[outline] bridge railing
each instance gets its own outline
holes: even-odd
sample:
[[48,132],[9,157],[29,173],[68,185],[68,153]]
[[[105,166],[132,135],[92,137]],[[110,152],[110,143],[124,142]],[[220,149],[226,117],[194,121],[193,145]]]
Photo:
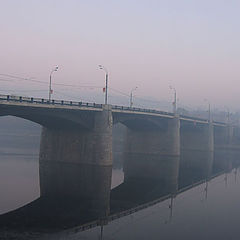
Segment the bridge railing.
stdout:
[[206,119],[198,117],[185,115],[180,115],[181,118],[192,119],[192,120],[201,121],[208,121],[208,119]]
[[[93,103],[85,102],[79,102],[63,100],[50,100],[42,98],[37,98],[20,96],[10,95],[0,95],[0,100],[4,100],[14,102],[22,102],[33,103],[46,104],[57,105],[76,106],[87,107],[102,108],[102,104]],[[129,111],[141,112],[152,113],[168,115],[173,115],[173,113],[165,112],[167,111],[162,111],[151,109],[142,108],[130,107],[114,105],[111,105],[112,109],[122,110]]]
[[27,97],[11,95],[0,95],[0,100],[2,100],[14,102],[20,102],[33,103],[46,104],[57,105],[74,106],[91,107],[98,108],[102,108],[102,104],[93,103],[85,102],[81,102],[62,100],[51,100],[49,101],[48,99],[40,98]]
[[121,110],[140,112],[153,113],[167,115],[173,116],[174,114],[169,112],[157,110],[151,109],[140,108],[132,107],[120,106],[116,105],[112,105],[112,109]]
[[[3,100],[13,102],[24,102],[29,103],[46,104],[57,105],[81,107],[97,108],[101,109],[103,105],[103,104],[92,103],[86,102],[81,102],[62,100],[50,100],[42,98],[37,98],[21,96],[11,95],[0,95],[0,100]],[[140,108],[123,106],[113,105],[111,105],[111,108],[117,110],[126,111],[137,112],[148,113],[159,114],[169,116],[174,116],[174,113],[152,109]],[[198,121],[202,121],[206,122],[209,120],[201,118],[192,116],[180,115],[180,118],[184,118]],[[214,122],[214,123],[219,124],[223,124],[225,125],[226,123],[215,121]]]

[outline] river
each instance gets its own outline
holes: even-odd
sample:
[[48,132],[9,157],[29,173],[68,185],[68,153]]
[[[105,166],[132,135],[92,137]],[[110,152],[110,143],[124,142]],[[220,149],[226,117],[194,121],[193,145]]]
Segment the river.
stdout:
[[[238,240],[240,235],[240,230],[239,226],[240,218],[240,172],[234,163],[234,168],[227,168],[220,173],[219,168],[215,167],[214,175],[207,179],[200,177],[206,174],[208,167],[200,174],[196,175],[192,172],[184,171],[191,168],[191,162],[194,162],[194,158],[185,161],[189,168],[182,166],[181,171],[182,181],[179,181],[182,185],[181,191],[175,196],[166,199],[162,198],[152,201],[151,204],[145,203],[136,209],[132,213],[128,211],[125,215],[112,221],[105,222],[106,225],[93,227],[82,232],[79,227],[48,233],[26,233],[22,234],[18,231],[13,230],[9,232],[4,230],[0,230],[0,239],[10,239],[25,240],[30,239],[55,240],[64,239],[68,240],[91,239],[96,240],[100,239],[111,240],[157,240],[161,239],[165,240],[186,239],[200,240],[204,239],[208,240]],[[20,121],[13,118],[8,118],[0,127],[0,215],[21,207],[33,201],[38,198],[40,194],[39,181],[39,168],[38,159],[40,128],[35,126],[30,129],[29,124],[23,121],[20,125],[16,126]],[[112,174],[112,188],[114,188],[123,182],[124,176],[122,169],[113,169]],[[218,159],[214,159],[213,167],[219,162]],[[239,162],[235,157],[235,163]],[[185,190],[183,188],[187,186]]]
[[[166,240],[171,239],[217,239],[219,240],[234,239],[238,240],[240,232],[239,228],[240,214],[240,175],[238,169],[234,169],[230,172],[224,173],[210,180],[207,184],[203,183],[179,194],[174,199],[171,207],[171,199],[169,199],[127,216],[112,221],[103,227],[103,239],[109,240],[136,239],[162,239]],[[38,155],[33,155],[29,156],[8,154],[0,157],[0,190],[1,194],[0,203],[0,214],[4,213],[24,205],[39,197],[38,160]],[[99,239],[100,233],[100,227],[96,227],[83,232],[74,233],[70,230],[42,236],[41,239],[67,239],[71,240],[78,239]],[[123,181],[123,174],[122,170],[113,170],[113,186],[117,185]]]

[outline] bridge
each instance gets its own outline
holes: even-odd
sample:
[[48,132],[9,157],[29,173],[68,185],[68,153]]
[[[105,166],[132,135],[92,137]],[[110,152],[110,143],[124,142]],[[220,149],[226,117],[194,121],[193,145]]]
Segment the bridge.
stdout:
[[[39,158],[40,196],[59,201],[63,199],[72,198],[87,202],[92,210],[99,216],[106,216],[109,211],[109,204],[111,184],[112,164],[112,129],[114,124],[120,123],[127,127],[124,168],[124,183],[133,183],[138,184],[150,181],[165,187],[173,195],[178,188],[179,169],[185,176],[192,175],[203,175],[208,178],[214,165],[218,168],[224,168],[238,159],[240,151],[240,128],[221,122],[210,121],[207,119],[178,115],[172,113],[150,109],[145,109],[120,106],[58,100],[49,101],[45,99],[5,95],[0,95],[0,116],[10,115],[26,119],[42,125],[42,131]],[[216,155],[217,161],[213,162]]]

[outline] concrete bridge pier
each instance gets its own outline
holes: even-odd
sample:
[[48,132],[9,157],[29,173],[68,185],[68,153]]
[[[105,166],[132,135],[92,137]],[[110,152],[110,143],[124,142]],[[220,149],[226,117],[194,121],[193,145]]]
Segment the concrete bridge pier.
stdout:
[[[171,193],[175,193],[178,188],[178,173],[179,167],[180,145],[180,137],[179,133],[180,127],[180,122],[178,116],[177,118],[161,120],[163,122],[151,129],[144,129],[144,127],[128,126],[127,137],[127,146],[124,165],[124,175],[125,173],[124,182],[127,183],[135,183],[142,189],[145,187],[150,189],[150,186],[157,186],[158,189],[152,189],[156,192],[159,191]],[[145,184],[149,182],[149,186]]]
[[240,128],[236,126],[232,127],[230,127],[232,130],[231,141],[229,145],[230,152],[232,161],[232,167],[238,167],[240,164],[240,132]]
[[179,174],[180,178],[180,182],[182,186],[198,181],[202,179],[208,179],[211,174],[212,170],[214,154],[214,146],[213,127],[213,123],[205,123],[200,124],[190,123],[183,123],[180,131],[181,139],[180,137],[181,147],[180,172]]
[[234,160],[235,150],[233,146],[233,127],[228,125],[229,126],[215,126],[214,129],[214,140],[215,144],[214,149],[215,154],[214,155],[214,168],[216,172],[219,171],[229,171],[232,169],[232,165]]
[[106,106],[102,111],[91,113],[93,123],[91,129],[69,129],[64,127],[60,128],[52,128],[43,127],[42,131],[39,162],[40,164],[39,170],[40,178],[40,193],[42,197],[54,200],[56,203],[70,199],[79,203],[79,206],[83,205],[87,205],[91,212],[100,217],[107,215],[109,211],[109,206],[111,182],[112,166],[112,112]]

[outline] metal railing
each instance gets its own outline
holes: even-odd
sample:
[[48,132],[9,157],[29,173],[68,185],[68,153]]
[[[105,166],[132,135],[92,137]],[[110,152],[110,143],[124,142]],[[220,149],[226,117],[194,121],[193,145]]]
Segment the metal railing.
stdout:
[[[87,107],[98,108],[102,108],[103,104],[92,103],[88,102],[79,102],[63,100],[53,100],[49,101],[48,99],[40,98],[27,97],[11,95],[0,95],[0,100],[2,100],[12,102],[34,103],[43,104],[57,105],[70,106]],[[114,105],[110,105],[112,109],[138,112],[153,113],[167,115],[173,116],[175,114],[167,112],[152,109],[138,108],[134,107],[130,107]]]
[[18,102],[31,103],[46,104],[55,105],[74,106],[85,107],[102,108],[102,104],[93,103],[85,102],[79,102],[63,100],[51,100],[49,101],[48,99],[40,98],[26,97],[11,95],[0,95],[0,100],[3,100],[11,102]]
[[[56,105],[68,106],[83,107],[102,109],[103,105],[103,104],[94,103],[88,102],[80,102],[64,100],[50,100],[42,98],[37,98],[20,96],[10,95],[0,95],[0,100],[12,102],[19,102],[28,103]],[[148,113],[153,114],[157,114],[169,116],[174,116],[174,113],[152,109],[140,108],[123,106],[115,105],[110,105],[113,110],[127,111],[136,112]],[[186,119],[199,121],[208,122],[208,120],[203,118],[196,117],[183,115],[180,115],[180,118],[184,118]],[[226,123],[215,121],[213,121],[213,123],[226,125]]]
[[115,105],[111,105],[112,109],[121,110],[131,111],[138,112],[152,113],[165,115],[174,116],[174,114],[169,112],[157,110],[151,109],[140,108],[132,107],[121,106]]

